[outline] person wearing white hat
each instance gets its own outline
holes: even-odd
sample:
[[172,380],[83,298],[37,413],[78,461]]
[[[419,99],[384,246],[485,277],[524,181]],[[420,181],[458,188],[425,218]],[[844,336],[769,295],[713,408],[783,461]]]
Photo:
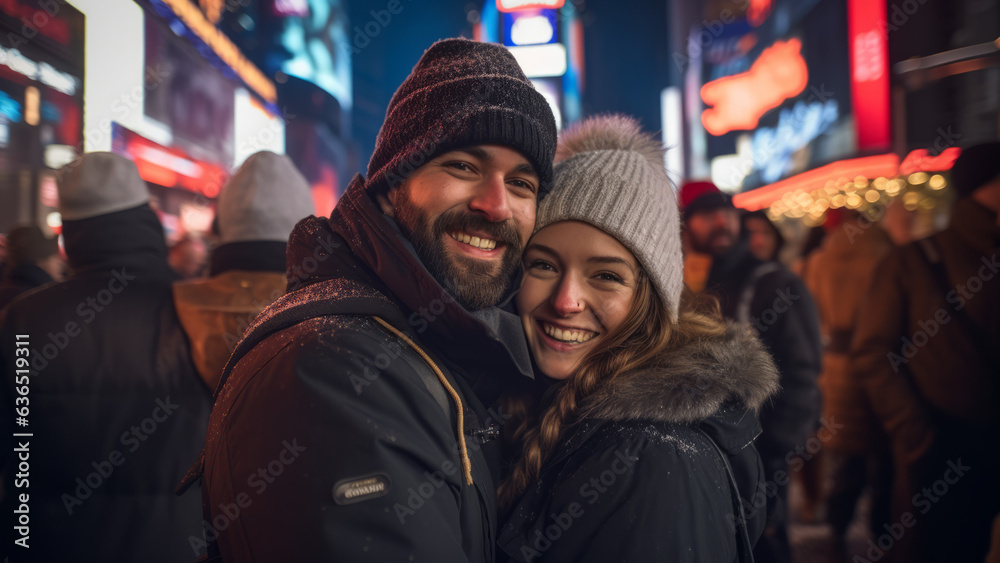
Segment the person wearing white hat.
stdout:
[[191,343],[193,358],[200,374],[211,390],[216,388],[223,368],[240,338],[259,312],[283,294],[286,288],[285,257],[288,237],[297,222],[313,213],[314,206],[308,183],[287,156],[263,151],[250,156],[228,182],[219,196],[217,215],[220,244],[212,252],[208,279],[178,282],[173,289],[178,315]]
[[29,506],[30,533],[22,536],[30,546],[30,561],[128,561],[161,562],[189,560],[192,554],[185,538],[201,530],[199,495],[174,496],[175,486],[201,448],[210,409],[210,393],[196,373],[173,304],[170,285],[178,278],[168,265],[163,227],[150,207],[146,185],[133,162],[112,153],[95,152],[84,155],[60,170],[57,184],[66,255],[72,272],[67,280],[26,293],[4,310],[0,323],[0,373],[4,398],[0,403],[0,418],[12,427],[3,436],[1,451],[5,452],[4,513],[11,515],[21,502]]

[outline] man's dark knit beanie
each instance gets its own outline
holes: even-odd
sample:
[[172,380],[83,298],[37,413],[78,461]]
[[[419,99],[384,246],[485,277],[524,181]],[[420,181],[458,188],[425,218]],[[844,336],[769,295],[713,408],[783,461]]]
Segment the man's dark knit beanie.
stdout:
[[413,171],[440,154],[465,147],[490,144],[502,145],[517,150],[530,161],[540,179],[539,196],[551,190],[553,161],[557,138],[555,121],[548,103],[525,76],[511,53],[500,45],[461,39],[447,39],[436,42],[423,55],[391,100],[368,167],[368,188],[382,191],[396,187]]

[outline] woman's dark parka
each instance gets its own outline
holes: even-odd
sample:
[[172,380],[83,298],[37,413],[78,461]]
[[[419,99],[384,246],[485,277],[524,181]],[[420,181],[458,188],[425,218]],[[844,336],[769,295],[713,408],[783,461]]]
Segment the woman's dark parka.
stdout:
[[621,375],[583,402],[580,419],[543,467],[539,481],[513,507],[500,534],[501,559],[519,562],[631,562],[654,561],[687,562],[703,561],[724,562],[737,561],[738,543],[731,489],[722,458],[703,431],[715,441],[728,457],[742,496],[751,542],[755,542],[764,527],[766,502],[765,479],[760,457],[752,443],[761,430],[755,413],[778,388],[778,375],[771,359],[759,341],[744,328],[732,324],[724,337],[692,344],[664,357],[655,366]]

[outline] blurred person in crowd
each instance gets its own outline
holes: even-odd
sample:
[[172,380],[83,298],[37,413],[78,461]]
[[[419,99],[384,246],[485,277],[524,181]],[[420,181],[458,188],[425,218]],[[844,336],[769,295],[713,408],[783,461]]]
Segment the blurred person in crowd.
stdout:
[[[173,306],[171,283],[178,279],[169,267],[163,228],[147,204],[148,193],[134,163],[114,154],[97,152],[85,155],[61,169],[57,185],[65,248],[72,274],[67,280],[24,294],[0,314],[0,370],[3,380],[0,414],[11,426],[1,447],[6,456],[4,511],[10,515],[19,493],[30,492],[30,561],[89,561],[174,562],[192,558],[188,537],[201,529],[200,496],[175,497],[174,488],[201,447],[210,408],[209,394],[194,367]],[[30,447],[31,472],[29,492],[15,486],[17,447]],[[26,423],[13,427],[15,399],[30,385],[30,415],[17,414]],[[27,376],[14,373],[15,358],[28,357],[32,372]],[[31,432],[32,438],[11,438],[11,432]]]
[[887,553],[894,562],[982,561],[989,545],[991,523],[1000,509],[1000,452],[996,447],[1000,424],[1000,364],[996,344],[1000,339],[1000,220],[1000,141],[964,149],[951,171],[952,183],[959,197],[952,207],[949,227],[939,233],[892,250],[876,270],[871,288],[862,306],[852,345],[853,369],[862,380],[875,412],[890,437],[896,467],[893,498],[893,526],[900,523],[907,529]]
[[913,240],[914,223],[916,214],[912,211],[906,209],[902,198],[897,198],[890,203],[886,208],[881,221],[881,225],[896,246],[901,246]]
[[[684,228],[694,251],[713,256],[704,291],[720,299],[723,314],[728,318],[754,327],[773,356],[781,376],[781,391],[761,412],[762,432],[756,443],[762,457],[767,480],[775,484],[769,503],[768,524],[753,553],[759,561],[790,562],[791,553],[787,535],[788,509],[787,485],[792,471],[796,471],[817,452],[803,449],[810,433],[815,430],[820,413],[821,399],[817,381],[821,368],[821,348],[818,316],[814,301],[800,279],[776,262],[762,262],[750,252],[747,237],[741,232],[739,212],[733,205],[730,197],[708,182],[686,184],[680,194],[683,210]],[[749,510],[765,510],[764,506],[751,506]]]
[[[756,494],[765,495],[765,475],[753,441],[760,431],[757,412],[778,387],[778,373],[765,347],[746,327],[726,322],[717,308],[697,307],[683,291],[680,219],[674,192],[664,171],[662,146],[633,119],[621,115],[593,118],[571,127],[558,142],[553,193],[540,203],[535,231],[524,254],[525,281],[515,300],[538,372],[555,381],[536,420],[520,430],[523,452],[499,494],[502,509],[509,514],[498,541],[510,561],[742,561],[749,557],[767,519],[763,509],[732,526],[735,497],[749,505]],[[553,513],[573,516],[572,527],[552,536]],[[609,462],[617,478],[608,483]]]
[[19,295],[29,290],[54,281],[61,281],[64,277],[65,263],[60,254],[57,239],[47,237],[37,225],[13,227],[8,236],[8,256],[9,266],[0,279],[0,309],[2,309]]
[[205,242],[201,237],[187,233],[170,247],[168,257],[169,264],[182,279],[188,280],[203,277],[208,259],[208,248]]
[[[532,375],[529,355],[517,315],[502,309],[519,285],[521,252],[533,228],[537,203],[550,189],[557,128],[550,106],[525,76],[509,51],[495,44],[449,38],[430,46],[392,98],[369,165],[367,180],[357,174],[328,219],[312,217],[300,222],[290,235],[287,265],[290,291],[259,315],[223,370],[203,458],[206,522],[226,522],[228,507],[239,508],[239,524],[214,527],[203,536],[228,561],[356,560],[389,561],[494,561],[497,522],[495,489],[499,476],[499,413],[486,410],[506,383]],[[285,474],[266,474],[267,481],[246,482],[246,476],[275,465]]]
[[309,185],[287,156],[265,151],[250,156],[230,179],[219,195],[217,217],[219,244],[212,252],[208,279],[179,282],[172,288],[180,321],[190,341],[193,358],[200,374],[211,390],[215,389],[224,366],[240,338],[259,312],[283,294],[286,286],[285,260],[288,237],[296,223],[313,212],[313,204]]
[[765,262],[779,260],[779,255],[785,244],[785,240],[779,229],[769,219],[766,212],[762,210],[745,213],[742,218],[742,226],[747,235],[750,252],[758,259]]
[[[681,237],[684,260],[683,269],[685,286],[697,294],[701,293],[705,288],[712,265],[712,254],[700,252],[692,247],[690,235],[686,229],[682,229]],[[679,205],[682,210],[689,202],[684,199],[686,197],[690,198],[700,193],[702,188],[713,184],[707,182],[690,181],[682,185],[679,195]]]
[[876,538],[883,532],[882,525],[889,520],[889,492],[884,473],[892,467],[884,455],[886,448],[885,437],[856,375],[851,371],[849,351],[861,304],[869,289],[874,269],[894,245],[889,236],[879,225],[857,211],[843,210],[838,226],[829,231],[822,244],[808,259],[805,282],[818,306],[824,343],[823,370],[820,381],[824,401],[823,416],[839,429],[826,440],[820,457],[830,476],[830,488],[826,495],[827,521],[831,524],[838,546],[843,548],[847,529],[853,519],[857,502],[868,484],[872,487],[871,527]]

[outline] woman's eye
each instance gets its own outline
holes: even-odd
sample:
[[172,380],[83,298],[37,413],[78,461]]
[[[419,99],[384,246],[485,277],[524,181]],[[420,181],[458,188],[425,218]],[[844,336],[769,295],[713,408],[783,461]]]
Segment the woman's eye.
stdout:
[[528,264],[528,269],[538,270],[543,271],[555,271],[555,269],[550,263],[540,260],[536,260]]
[[624,284],[624,280],[616,274],[607,272],[598,274],[597,278],[603,281],[613,282],[621,284]]

